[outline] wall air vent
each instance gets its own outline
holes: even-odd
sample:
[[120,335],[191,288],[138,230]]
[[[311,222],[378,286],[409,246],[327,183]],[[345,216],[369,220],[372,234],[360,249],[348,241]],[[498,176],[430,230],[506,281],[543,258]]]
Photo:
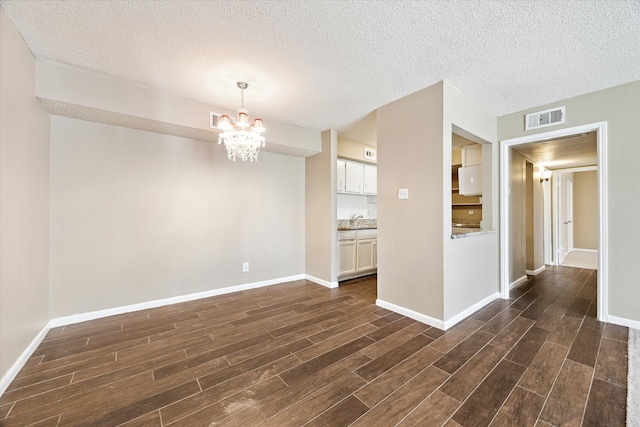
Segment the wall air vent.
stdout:
[[564,106],[525,115],[525,130],[529,130],[565,123],[565,107]]
[[219,116],[220,118],[221,114],[213,112],[210,112],[210,128],[215,129],[219,129],[218,126]]

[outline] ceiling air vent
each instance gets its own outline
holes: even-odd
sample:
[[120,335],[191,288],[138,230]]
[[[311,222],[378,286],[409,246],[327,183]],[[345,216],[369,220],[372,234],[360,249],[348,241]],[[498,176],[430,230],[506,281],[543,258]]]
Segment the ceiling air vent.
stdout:
[[565,123],[565,107],[564,106],[525,115],[525,130],[529,130]]

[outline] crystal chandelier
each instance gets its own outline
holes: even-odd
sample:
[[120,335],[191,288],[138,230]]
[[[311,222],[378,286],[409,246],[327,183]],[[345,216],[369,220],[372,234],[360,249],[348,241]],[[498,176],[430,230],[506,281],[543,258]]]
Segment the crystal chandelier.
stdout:
[[238,158],[244,161],[256,161],[260,148],[265,146],[265,138],[260,134],[265,131],[262,119],[256,118],[251,126],[249,122],[248,112],[244,107],[244,90],[248,88],[247,82],[237,82],[237,86],[241,89],[241,102],[242,106],[237,111],[237,116],[234,123],[228,115],[219,116],[218,127],[223,131],[219,136],[218,144],[224,143],[228,153],[228,158],[234,161]]

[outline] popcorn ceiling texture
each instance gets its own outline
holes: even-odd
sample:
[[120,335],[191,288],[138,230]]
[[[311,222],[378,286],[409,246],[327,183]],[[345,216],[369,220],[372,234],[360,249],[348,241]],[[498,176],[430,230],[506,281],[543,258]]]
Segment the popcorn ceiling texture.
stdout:
[[492,114],[500,115],[640,79],[640,1],[486,1],[299,1],[277,2],[231,1],[0,1],[37,58],[66,65],[227,109],[237,109],[240,98],[235,82],[241,80],[249,82],[244,101],[251,114],[315,130],[344,129],[377,108],[444,79],[487,108]]

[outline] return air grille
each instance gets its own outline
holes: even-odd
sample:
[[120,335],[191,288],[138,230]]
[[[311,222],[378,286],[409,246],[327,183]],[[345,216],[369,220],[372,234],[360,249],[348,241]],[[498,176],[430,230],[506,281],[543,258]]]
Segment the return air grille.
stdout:
[[528,114],[525,117],[525,130],[529,130],[544,127],[565,123],[565,106],[555,108],[534,113]]
[[219,117],[222,115],[214,112],[210,112],[210,128],[215,129],[219,129],[218,127]]

